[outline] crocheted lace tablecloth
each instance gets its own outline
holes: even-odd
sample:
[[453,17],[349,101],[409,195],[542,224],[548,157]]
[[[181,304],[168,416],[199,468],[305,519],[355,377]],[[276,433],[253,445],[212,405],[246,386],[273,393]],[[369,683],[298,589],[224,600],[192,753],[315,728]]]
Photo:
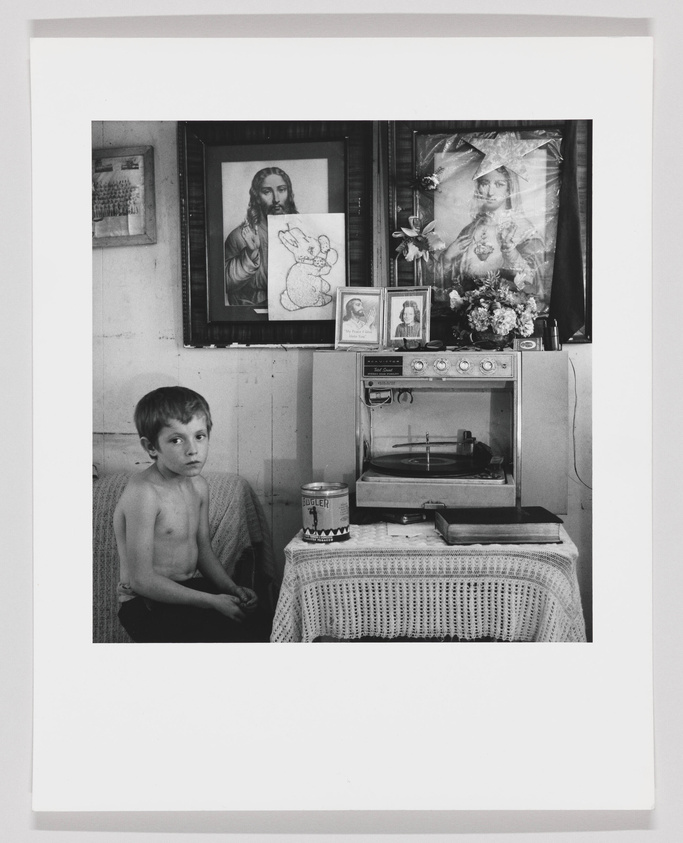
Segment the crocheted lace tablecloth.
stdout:
[[286,565],[271,636],[273,642],[308,642],[324,635],[347,640],[365,637],[442,638],[452,636],[466,640],[490,637],[505,641],[584,642],[586,637],[576,570],[578,550],[563,528],[561,544],[489,545],[449,546],[435,530],[415,537],[389,536],[386,523],[351,527],[351,538],[343,543],[317,544],[302,541],[301,532],[285,547]]

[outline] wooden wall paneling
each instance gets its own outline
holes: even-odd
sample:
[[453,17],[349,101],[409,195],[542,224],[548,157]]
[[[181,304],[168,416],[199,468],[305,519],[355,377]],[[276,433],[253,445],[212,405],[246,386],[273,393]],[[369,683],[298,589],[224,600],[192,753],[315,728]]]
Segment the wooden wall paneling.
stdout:
[[240,374],[240,350],[188,349],[182,351],[178,356],[178,371],[177,380],[179,384],[195,390],[204,396],[209,403],[212,415],[213,426],[208,460],[206,467],[206,472],[217,471],[238,473],[238,446],[239,414],[238,414]]
[[314,481],[348,483],[350,495],[355,495],[356,465],[356,397],[357,390],[356,353],[344,351],[316,351],[313,356],[313,390],[312,413],[315,435],[312,441]]
[[521,352],[522,411],[521,428],[522,437],[521,460],[521,478],[522,506],[540,505],[557,514],[566,514],[568,509],[568,444],[569,426],[567,396],[568,392],[568,360],[566,351],[549,352]]
[[92,348],[92,408],[93,430],[103,431],[103,424],[105,403],[104,356],[102,295],[103,286],[102,255],[101,250],[95,250],[93,254],[92,269],[93,300],[92,305],[92,335],[93,339]]
[[272,404],[271,399],[272,377],[272,353],[267,350],[247,349],[239,349],[237,374],[237,428],[234,432],[236,446],[238,450],[237,471],[250,482],[254,490],[269,507],[272,499],[272,487],[270,465],[272,450]]
[[272,389],[272,437],[271,488],[272,526],[276,565],[284,566],[284,547],[302,526],[300,486],[312,479],[311,456],[311,405],[312,355],[310,351],[289,349],[289,351],[278,351],[273,354],[271,385]]
[[95,434],[94,439],[98,442],[102,461],[99,467],[99,476],[120,472],[134,473],[143,469],[151,464],[151,460],[145,453],[141,446],[137,432],[125,433],[110,432],[112,433]]
[[105,470],[104,460],[105,452],[104,434],[93,432],[92,439],[92,459],[94,468],[101,477]]

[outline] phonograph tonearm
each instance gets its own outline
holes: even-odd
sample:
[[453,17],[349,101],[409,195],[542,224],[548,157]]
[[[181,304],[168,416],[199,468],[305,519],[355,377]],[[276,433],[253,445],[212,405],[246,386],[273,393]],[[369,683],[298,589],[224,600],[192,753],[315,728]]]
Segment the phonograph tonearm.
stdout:
[[[431,442],[429,433],[424,434],[426,439],[392,445],[392,449],[423,448],[423,452],[397,455],[392,454],[377,456],[370,459],[370,465],[379,472],[392,475],[414,477],[470,477],[484,480],[503,479],[502,458],[493,458],[490,447],[476,441],[469,431],[464,431],[463,440],[442,440]],[[433,451],[433,447],[451,446],[453,450],[445,452]]]

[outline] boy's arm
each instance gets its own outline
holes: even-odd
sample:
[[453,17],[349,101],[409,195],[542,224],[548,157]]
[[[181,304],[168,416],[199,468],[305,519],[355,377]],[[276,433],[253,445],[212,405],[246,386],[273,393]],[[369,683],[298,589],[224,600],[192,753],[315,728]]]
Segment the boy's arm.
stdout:
[[256,594],[250,589],[237,585],[227,573],[216,556],[211,545],[208,514],[209,506],[209,493],[207,480],[200,476],[197,480],[197,488],[200,495],[200,509],[197,541],[198,545],[198,568],[201,574],[214,584],[222,593],[237,596],[245,609],[255,608],[257,601]]
[[147,484],[138,484],[126,489],[122,503],[125,522],[125,536],[126,552],[131,588],[139,595],[161,602],[188,605],[208,609],[213,608],[236,620],[242,620],[244,615],[235,601],[223,595],[212,595],[190,589],[154,571],[153,564],[155,523],[160,510],[155,490]]

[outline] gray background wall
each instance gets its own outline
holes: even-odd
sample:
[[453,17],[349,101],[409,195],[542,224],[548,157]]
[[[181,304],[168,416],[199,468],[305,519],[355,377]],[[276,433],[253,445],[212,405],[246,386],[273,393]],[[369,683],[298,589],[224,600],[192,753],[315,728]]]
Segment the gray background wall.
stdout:
[[[561,838],[561,831],[583,831],[581,839],[678,841],[683,830],[683,813],[678,796],[681,767],[679,715],[681,695],[678,589],[682,582],[673,526],[678,521],[678,498],[671,480],[680,463],[676,433],[681,401],[675,344],[681,300],[677,247],[683,198],[671,188],[671,168],[681,127],[680,100],[682,11],[672,3],[607,0],[574,3],[572,18],[552,18],[565,12],[564,3],[515,0],[511,2],[422,2],[419,18],[363,18],[362,34],[509,35],[654,35],[656,40],[655,189],[655,335],[662,338],[655,347],[655,485],[656,715],[658,806],[654,814],[482,814],[381,816],[357,815],[316,816],[255,815],[177,817],[146,815],[30,815],[31,671],[30,409],[31,405],[30,258],[30,135],[28,43],[29,35],[251,35],[358,34],[358,18],[296,18],[296,13],[311,10],[311,4],[290,0],[288,18],[221,21],[114,19],[114,15],[183,15],[187,10],[185,2],[139,0],[135,5],[114,1],[101,10],[84,1],[34,2],[4,9],[0,39],[3,75],[1,90],[5,128],[0,142],[5,169],[2,200],[4,329],[0,337],[7,429],[12,431],[3,474],[2,541],[6,598],[1,623],[3,690],[0,696],[3,749],[0,784],[0,840],[102,839],[128,830],[127,840],[150,840],[153,832],[176,832],[174,840],[199,839],[199,832],[367,832],[460,832],[459,840],[481,840],[482,830],[501,840],[503,832],[517,832],[516,840]],[[177,346],[180,298],[168,295],[164,285],[175,274],[170,250],[152,272],[158,316],[158,352],[151,354],[155,375],[193,379],[199,389],[208,371],[220,383],[221,370],[209,351],[193,371]],[[213,458],[244,472],[260,491],[273,495],[279,481],[257,450],[237,458],[228,438],[214,447]],[[101,352],[95,356],[95,379],[105,384],[105,343],[116,343],[120,353],[134,360],[135,338],[115,339],[120,326],[110,322],[103,295],[101,311],[93,315]],[[286,412],[307,399],[294,373],[306,372],[306,351],[296,361],[283,363],[264,350],[257,378],[282,373],[282,383],[298,384]],[[218,417],[227,430],[239,428],[239,400],[217,395]],[[615,326],[615,349],[637,354],[637,326]],[[241,395],[257,396],[258,391],[238,351],[234,358]],[[231,3],[229,11],[263,16],[274,4],[256,1]],[[226,3],[196,0],[192,12],[217,15],[226,13]],[[347,2],[346,12],[381,12],[383,3]],[[157,202],[161,225],[178,231],[162,202]],[[170,172],[156,174],[163,190],[175,190]],[[110,421],[96,391],[95,418]],[[299,512],[283,520],[280,535],[287,536]],[[394,12],[413,12],[413,4],[394,0]],[[439,19],[427,15],[456,11],[467,17]],[[122,283],[130,285],[141,266],[132,266]],[[316,11],[334,10],[334,3],[318,2]],[[124,389],[113,373],[107,374],[113,388]],[[648,447],[634,431],[634,447]],[[121,407],[133,394],[119,393]],[[144,372],[133,369],[141,387]],[[54,342],[58,343],[61,326],[56,326]],[[579,373],[588,367],[577,359]]]

